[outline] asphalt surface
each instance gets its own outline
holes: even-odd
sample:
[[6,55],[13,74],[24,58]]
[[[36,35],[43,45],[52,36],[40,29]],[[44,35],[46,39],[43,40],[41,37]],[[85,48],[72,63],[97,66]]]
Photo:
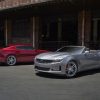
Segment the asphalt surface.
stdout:
[[53,75],[47,74],[35,74],[34,67],[33,65],[24,65],[8,66],[0,65],[0,100],[100,100],[100,69],[93,70],[84,72],[78,74],[77,77],[70,79],[66,79],[65,77]]

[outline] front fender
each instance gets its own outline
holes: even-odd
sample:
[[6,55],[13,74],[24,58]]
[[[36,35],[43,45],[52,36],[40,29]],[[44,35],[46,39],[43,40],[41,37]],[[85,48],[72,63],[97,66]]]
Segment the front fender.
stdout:
[[76,58],[72,56],[66,56],[68,57],[64,58],[62,62],[64,65],[65,67],[67,65],[69,61],[73,61],[76,62],[76,63],[79,67],[80,63],[80,61]]

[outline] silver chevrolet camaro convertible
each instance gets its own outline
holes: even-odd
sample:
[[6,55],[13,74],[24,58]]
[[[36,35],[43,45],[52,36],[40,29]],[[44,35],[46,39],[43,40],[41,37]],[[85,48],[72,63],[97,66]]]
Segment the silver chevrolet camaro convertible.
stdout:
[[69,78],[73,77],[77,74],[76,73],[81,71],[95,68],[99,68],[100,66],[100,50],[89,50],[91,49],[84,47],[86,46],[65,46],[61,48],[54,52],[49,52],[40,54],[35,57],[34,62],[35,67],[34,67],[36,72],[39,72],[50,73],[64,75]]

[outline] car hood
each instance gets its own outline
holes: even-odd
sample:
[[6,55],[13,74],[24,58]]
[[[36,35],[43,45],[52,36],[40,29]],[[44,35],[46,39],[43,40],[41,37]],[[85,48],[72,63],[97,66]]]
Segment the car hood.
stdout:
[[66,53],[56,52],[50,52],[46,53],[43,53],[36,56],[36,58],[41,59],[52,59],[50,60],[58,59],[62,59],[70,55],[68,54],[70,53]]

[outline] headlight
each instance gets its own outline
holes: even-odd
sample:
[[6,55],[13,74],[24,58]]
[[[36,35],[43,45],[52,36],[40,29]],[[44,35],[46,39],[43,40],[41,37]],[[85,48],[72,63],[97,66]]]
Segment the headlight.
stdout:
[[58,59],[54,60],[54,62],[61,62],[63,60],[61,59]]

